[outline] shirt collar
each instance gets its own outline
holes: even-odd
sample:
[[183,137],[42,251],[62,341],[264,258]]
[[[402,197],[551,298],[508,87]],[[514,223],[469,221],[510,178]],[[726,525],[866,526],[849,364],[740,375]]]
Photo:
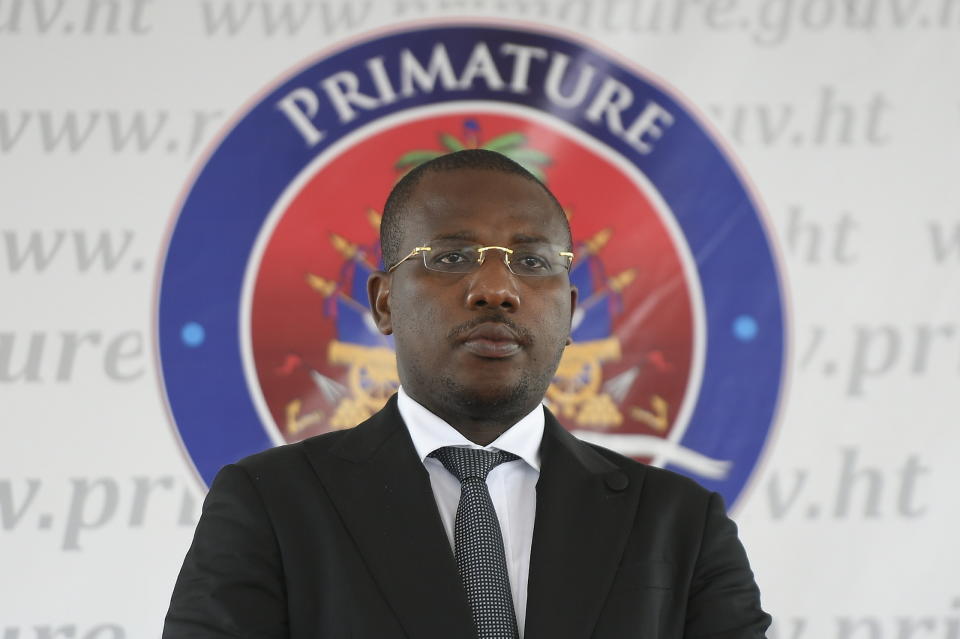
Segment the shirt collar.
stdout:
[[470,441],[447,423],[407,395],[401,386],[398,392],[398,409],[406,425],[418,455],[422,463],[433,451],[445,446],[463,446],[472,448],[495,449],[515,454],[536,470],[540,471],[540,446],[544,430],[545,419],[543,405],[539,405],[487,446],[481,446]]

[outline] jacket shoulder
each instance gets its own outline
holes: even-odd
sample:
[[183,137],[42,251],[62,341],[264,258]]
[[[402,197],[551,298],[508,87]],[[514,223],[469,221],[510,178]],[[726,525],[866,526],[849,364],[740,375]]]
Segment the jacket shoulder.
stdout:
[[255,477],[259,476],[263,471],[275,472],[279,469],[288,468],[294,468],[307,463],[308,455],[322,454],[335,446],[349,430],[339,430],[317,435],[297,442],[278,446],[250,455],[239,460],[234,464],[242,468]]
[[396,406],[396,394],[388,400],[383,408],[355,427],[337,430],[311,437],[295,443],[278,446],[243,458],[235,464],[257,479],[263,474],[281,476],[315,469],[332,456],[351,461],[367,458],[385,442],[403,430],[403,423]]
[[699,500],[707,500],[712,493],[694,480],[690,478],[675,472],[640,462],[616,452],[598,445],[582,442],[587,446],[610,462],[617,466],[631,477],[642,478],[646,488],[669,493],[673,495]]

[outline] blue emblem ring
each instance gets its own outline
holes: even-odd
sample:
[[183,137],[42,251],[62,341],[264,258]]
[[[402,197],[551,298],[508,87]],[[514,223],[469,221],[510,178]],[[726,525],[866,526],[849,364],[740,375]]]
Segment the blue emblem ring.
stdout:
[[[266,217],[293,178],[319,154],[351,132],[385,116],[429,104],[466,100],[482,100],[526,106],[559,117],[621,154],[649,179],[673,213],[695,260],[702,290],[706,324],[704,372],[696,403],[680,445],[731,465],[722,479],[697,478],[705,487],[720,492],[730,505],[736,500],[757,462],[778,407],[785,356],[783,300],[779,274],[759,210],[726,155],[692,114],[654,82],[592,47],[552,34],[480,25],[442,26],[392,33],[351,46],[313,62],[269,92],[236,123],[210,155],[187,194],[170,236],[158,294],[158,349],[166,399],[184,445],[202,479],[208,484],[222,465],[272,445],[247,388],[241,353],[240,302],[247,263]],[[542,92],[549,70],[537,54],[516,52],[541,50],[595,70],[586,92],[590,95],[619,84],[632,94],[632,107],[623,107],[620,127],[580,106],[547,100]],[[397,92],[387,101],[383,88],[399,75],[403,56],[412,56],[426,67],[441,46],[453,69],[462,70],[461,80],[474,68],[472,81],[446,87],[437,73],[432,91]],[[356,70],[357,86],[339,83],[340,96],[351,91],[382,97],[377,104],[331,102],[324,111],[302,87],[320,88],[346,70]],[[492,63],[477,58],[477,42],[489,52],[513,50],[514,75],[502,70],[503,86],[484,81],[482,65]],[[526,55],[523,86],[518,86],[516,65]],[[578,89],[568,82],[558,88],[568,97]],[[659,113],[644,116],[644,104],[657,104]]]

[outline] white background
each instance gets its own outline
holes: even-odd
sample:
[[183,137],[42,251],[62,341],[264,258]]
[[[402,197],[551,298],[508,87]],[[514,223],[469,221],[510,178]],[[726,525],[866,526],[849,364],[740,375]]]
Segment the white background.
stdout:
[[[960,206],[956,175],[960,160],[960,0],[683,0],[380,2],[204,0],[189,2],[78,0],[2,0],[0,4],[0,550],[0,635],[5,639],[52,637],[158,637],[171,588],[190,538],[202,495],[164,411],[153,353],[153,304],[164,239],[180,194],[216,132],[278,78],[303,60],[375,29],[427,18],[485,17],[556,27],[618,52],[685,95],[737,155],[767,207],[788,283],[792,352],[782,418],[736,515],[778,638],[960,638],[960,569],[956,399],[960,374]],[[111,128],[138,118],[163,125],[152,142],[122,144]],[[117,259],[85,261],[85,250],[107,237]],[[74,141],[52,134],[71,120],[80,132]],[[43,255],[20,259],[30,241],[43,242]]]

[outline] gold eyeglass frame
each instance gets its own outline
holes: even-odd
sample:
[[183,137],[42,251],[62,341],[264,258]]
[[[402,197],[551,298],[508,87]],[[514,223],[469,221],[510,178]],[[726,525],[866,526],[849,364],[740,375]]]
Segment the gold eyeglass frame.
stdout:
[[[509,255],[513,254],[514,250],[506,247],[496,246],[487,246],[483,247],[475,247],[479,255],[477,269],[484,263],[486,251],[491,250],[500,250],[503,254],[503,261],[510,273],[519,277],[546,277],[544,276],[532,276],[528,274],[524,274],[516,273],[511,267],[509,259]],[[429,246],[417,246],[403,258],[387,269],[386,273],[391,273],[402,263],[421,254],[433,249]],[[574,256],[573,252],[565,251],[561,251],[557,254],[568,259],[567,269],[568,273],[572,264]],[[429,271],[433,270],[426,267],[426,263],[424,261],[424,268]]]

